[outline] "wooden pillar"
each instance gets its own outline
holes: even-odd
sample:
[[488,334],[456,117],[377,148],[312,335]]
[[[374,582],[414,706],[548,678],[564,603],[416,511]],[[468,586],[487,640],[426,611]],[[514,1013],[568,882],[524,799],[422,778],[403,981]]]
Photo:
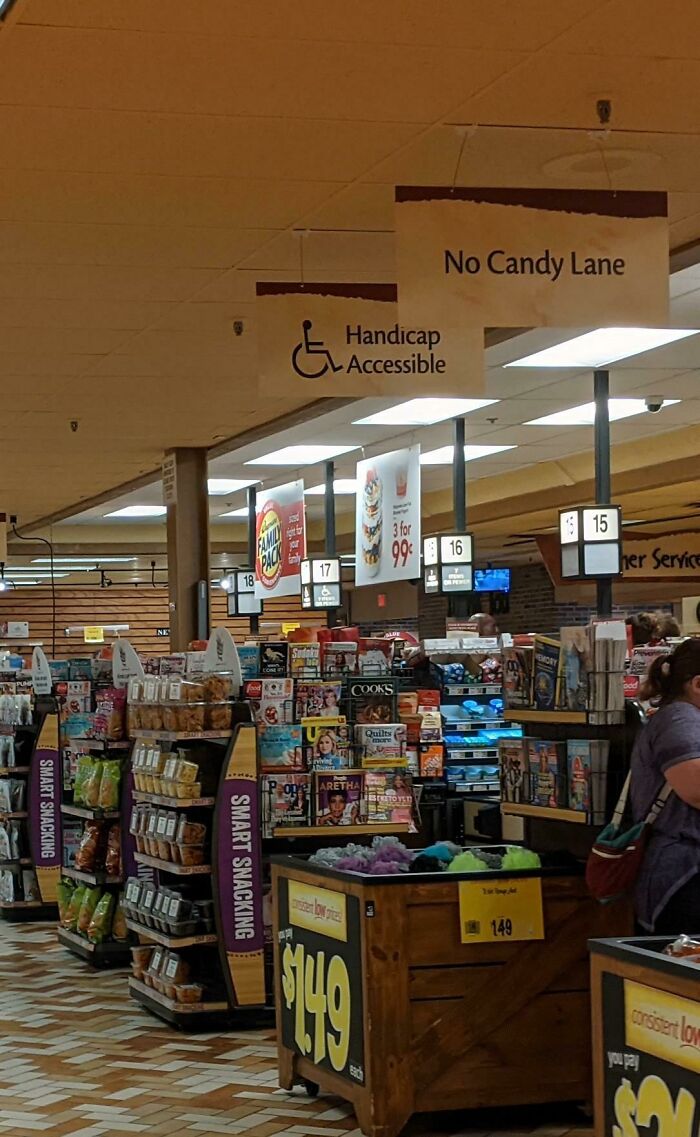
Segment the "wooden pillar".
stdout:
[[[208,491],[207,486],[207,451],[202,448],[177,448],[169,453],[174,459],[174,500],[167,504],[167,537],[170,643],[171,651],[185,651],[189,642],[209,633],[210,556]],[[202,628],[202,605],[204,609],[206,627]]]

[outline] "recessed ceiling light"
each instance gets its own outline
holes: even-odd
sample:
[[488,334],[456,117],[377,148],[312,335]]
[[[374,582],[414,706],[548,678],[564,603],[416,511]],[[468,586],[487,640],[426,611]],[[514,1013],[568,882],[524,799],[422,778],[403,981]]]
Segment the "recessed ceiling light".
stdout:
[[[80,565],[78,564],[95,565],[98,561],[100,564],[107,563],[131,563],[136,561],[136,556],[108,556],[96,555],[92,557],[73,556],[55,556],[53,559],[53,564]],[[32,559],[32,564],[51,564],[51,557],[42,557]]]
[[131,505],[111,512],[103,516],[111,518],[152,518],[164,516],[167,512],[167,507],[159,505]]
[[[557,426],[593,426],[595,419],[595,402],[585,404],[564,410],[526,422],[524,425]],[[611,421],[616,421],[647,412],[648,408],[644,399],[622,398],[612,398],[608,400],[609,417]],[[678,404],[679,400],[675,399],[663,400],[662,407]]]
[[220,517],[247,517],[249,513],[248,507],[246,506],[218,515]]
[[558,367],[563,368],[586,367],[602,367],[607,364],[645,352],[699,333],[697,329],[612,328],[598,329],[578,336],[551,347],[508,363],[505,367]]
[[[333,485],[333,489],[334,495],[354,495],[356,492],[356,479],[335,479]],[[323,483],[304,489],[305,496],[314,495],[320,496],[325,494],[326,485]]]
[[214,496],[232,493],[256,484],[256,480],[244,479],[208,478],[208,494]]
[[249,465],[280,465],[296,467],[313,464],[330,459],[358,448],[355,444],[347,445],[321,445],[306,444],[288,446],[243,463]]
[[396,405],[359,420],[354,420],[354,425],[430,425],[447,419],[466,414],[496,403],[496,399],[468,399],[427,397],[413,399]]
[[[470,461],[489,456],[497,453],[514,449],[515,445],[478,445],[474,444],[464,446],[465,461]],[[451,444],[437,449],[420,454],[420,465],[442,465],[451,464],[453,460],[454,448]]]

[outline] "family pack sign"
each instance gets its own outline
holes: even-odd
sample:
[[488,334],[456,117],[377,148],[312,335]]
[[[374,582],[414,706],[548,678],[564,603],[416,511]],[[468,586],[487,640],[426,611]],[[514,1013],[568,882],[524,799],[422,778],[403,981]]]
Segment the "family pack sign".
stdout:
[[439,318],[443,327],[462,323],[474,327],[663,326],[668,318],[668,266],[669,248],[666,194],[658,192],[536,189],[396,187],[395,198],[399,317],[407,326],[419,319],[424,325]]
[[259,386],[263,394],[286,396],[301,391],[312,397],[399,395],[471,396],[484,393],[483,329],[462,324],[447,328],[437,312],[427,321],[420,318],[408,324],[400,322],[395,284],[343,284],[257,283],[256,321],[258,330]]

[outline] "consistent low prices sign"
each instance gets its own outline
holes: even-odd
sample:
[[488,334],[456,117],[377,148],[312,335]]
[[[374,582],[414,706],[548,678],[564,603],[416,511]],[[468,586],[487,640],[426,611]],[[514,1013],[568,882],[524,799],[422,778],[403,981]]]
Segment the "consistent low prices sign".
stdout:
[[439,318],[442,327],[463,324],[480,327],[664,325],[668,318],[668,239],[667,202],[665,193],[628,191],[397,187],[395,217],[400,320],[408,325],[417,320],[426,325]]
[[466,326],[464,320],[448,329],[436,312],[426,321],[421,318],[409,324],[400,323],[395,284],[375,285],[258,283],[256,317],[258,328],[259,378],[261,393],[287,397],[295,391],[314,397],[392,395],[481,395],[484,389],[483,329]]
[[263,600],[275,596],[286,596],[301,593],[300,567],[306,551],[304,496],[304,484],[301,479],[272,489],[256,493],[256,544],[255,567],[255,595]]
[[606,973],[603,977],[603,1042],[605,1122],[603,1132],[621,1137],[637,1137],[653,1133],[660,1137],[696,1137],[700,1117],[700,1003]]
[[355,578],[357,586],[375,584],[402,579],[413,579],[420,576],[420,446],[413,446],[357,462],[356,523],[356,555]]
[[281,991],[278,995],[283,1045],[297,1054],[345,1079],[361,1084],[365,1081],[360,912],[358,897],[279,876],[277,880],[278,940],[277,948]]

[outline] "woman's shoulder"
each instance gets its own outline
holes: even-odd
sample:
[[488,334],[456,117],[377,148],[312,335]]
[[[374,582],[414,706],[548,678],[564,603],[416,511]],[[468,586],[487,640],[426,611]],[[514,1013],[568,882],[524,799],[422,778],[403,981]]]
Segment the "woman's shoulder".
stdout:
[[688,755],[700,755],[700,709],[689,703],[679,700],[665,705],[658,710],[645,729],[649,731],[649,741],[654,751],[663,758],[670,759]]

